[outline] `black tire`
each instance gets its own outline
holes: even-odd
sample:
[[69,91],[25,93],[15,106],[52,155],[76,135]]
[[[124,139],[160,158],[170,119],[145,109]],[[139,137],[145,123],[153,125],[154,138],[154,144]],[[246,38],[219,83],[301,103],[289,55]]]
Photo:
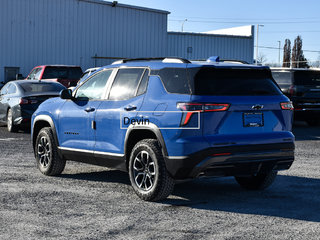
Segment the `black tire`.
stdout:
[[52,131],[50,127],[46,127],[42,129],[41,129],[37,136],[36,141],[34,148],[36,158],[37,166],[41,173],[45,175],[52,176],[61,174],[65,167],[66,163],[66,161],[60,157],[58,153],[58,149],[56,143],[55,143]]
[[172,192],[174,188],[174,181],[169,175],[167,171],[162,153],[161,148],[157,140],[153,139],[144,139],[146,140],[139,141],[134,147],[131,153],[129,161],[129,175],[131,184],[135,192],[142,200],[149,201],[158,201],[167,198]]
[[9,110],[8,108],[7,117],[7,128],[9,132],[17,132],[18,130],[18,128],[15,124],[14,126],[13,113],[11,107]]
[[265,189],[271,185],[274,181],[277,175],[277,171],[271,171],[267,173],[259,173],[255,176],[247,177],[235,177],[236,180],[243,188],[251,190],[260,190]]

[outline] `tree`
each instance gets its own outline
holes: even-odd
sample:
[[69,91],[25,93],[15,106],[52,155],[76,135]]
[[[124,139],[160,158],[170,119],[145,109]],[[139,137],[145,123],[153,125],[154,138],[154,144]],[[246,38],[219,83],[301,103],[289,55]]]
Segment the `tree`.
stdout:
[[309,68],[309,66],[307,60],[304,56],[302,48],[302,40],[301,36],[298,35],[294,42],[294,45],[292,51],[292,67],[295,68]]
[[291,41],[289,39],[285,39],[284,49],[282,50],[284,50],[283,55],[283,63],[282,67],[290,67],[291,59]]
[[258,63],[264,64],[267,60],[266,55],[262,53],[259,53],[259,55],[257,59]]

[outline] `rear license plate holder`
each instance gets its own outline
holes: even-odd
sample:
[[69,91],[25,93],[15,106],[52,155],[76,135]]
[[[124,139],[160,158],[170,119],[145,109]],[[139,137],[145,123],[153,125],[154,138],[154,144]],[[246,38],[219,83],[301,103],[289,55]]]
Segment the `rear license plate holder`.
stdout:
[[260,113],[243,113],[243,126],[246,127],[260,127],[264,126],[264,117],[262,112],[258,112]]

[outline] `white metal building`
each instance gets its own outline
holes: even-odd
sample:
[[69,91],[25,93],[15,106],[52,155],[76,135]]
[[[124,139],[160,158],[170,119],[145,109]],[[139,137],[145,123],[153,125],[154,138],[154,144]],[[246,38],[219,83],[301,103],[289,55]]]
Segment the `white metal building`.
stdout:
[[212,55],[218,55],[222,58],[247,60],[252,63],[253,55],[253,36],[241,37],[207,34],[183,33],[167,33],[167,17],[170,12],[98,0],[0,0],[0,81],[13,79],[18,71],[26,76],[34,66],[46,64],[65,64],[80,65],[84,70],[89,67],[106,65],[118,58],[126,58],[172,56],[184,57],[192,59],[202,59]]

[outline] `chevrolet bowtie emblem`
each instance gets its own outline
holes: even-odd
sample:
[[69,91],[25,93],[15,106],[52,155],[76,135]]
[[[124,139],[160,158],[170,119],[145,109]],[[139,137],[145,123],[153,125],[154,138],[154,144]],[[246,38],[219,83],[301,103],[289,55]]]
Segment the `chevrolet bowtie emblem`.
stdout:
[[255,104],[257,105],[253,105],[252,108],[254,110],[259,110],[263,109],[264,106],[259,104]]

